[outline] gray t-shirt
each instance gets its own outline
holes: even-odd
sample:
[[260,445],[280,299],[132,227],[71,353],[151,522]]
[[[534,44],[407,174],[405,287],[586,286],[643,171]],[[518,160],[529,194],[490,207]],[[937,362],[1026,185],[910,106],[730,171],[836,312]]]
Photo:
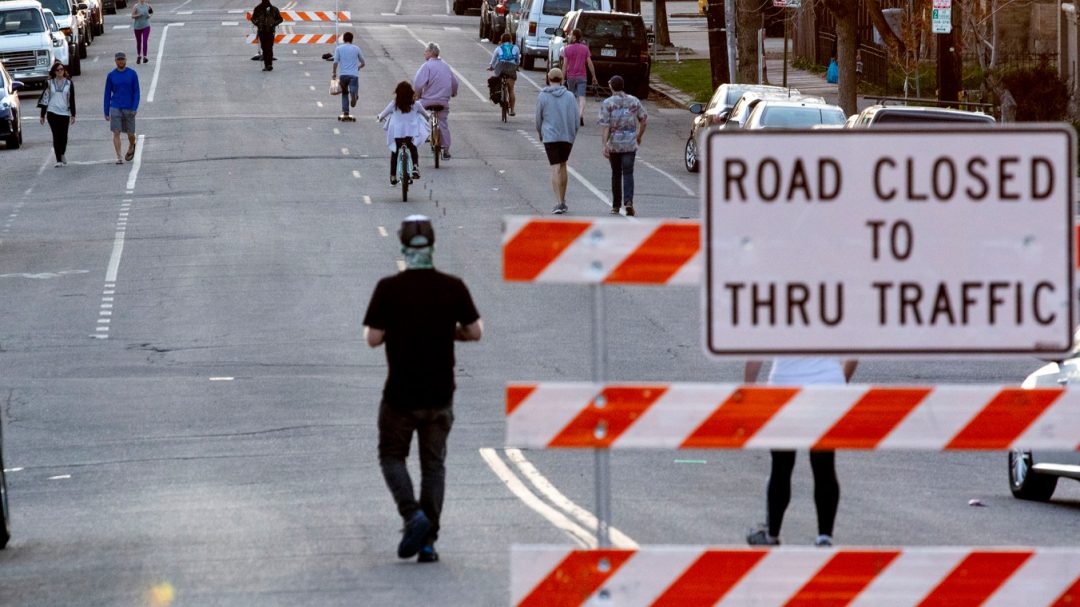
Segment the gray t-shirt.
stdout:
[[134,21],[133,24],[133,29],[144,29],[150,27],[150,12],[151,6],[148,4],[140,4],[136,3],[133,8]]
[[349,43],[343,43],[336,48],[334,52],[334,61],[338,66],[338,72],[339,76],[359,76],[360,67],[363,62],[362,52],[356,45]]

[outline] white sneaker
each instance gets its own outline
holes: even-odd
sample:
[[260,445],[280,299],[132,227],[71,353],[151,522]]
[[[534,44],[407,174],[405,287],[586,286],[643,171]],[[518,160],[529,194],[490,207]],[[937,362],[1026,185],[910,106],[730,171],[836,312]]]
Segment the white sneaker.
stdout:
[[54,167],[60,167],[64,166],[65,163],[61,162],[63,161],[59,161],[54,164]]
[[833,546],[833,540],[831,536],[822,534],[817,536],[815,540],[814,545],[818,547],[829,547]]
[[68,162],[66,160],[66,155],[62,155],[61,158],[61,162],[63,166],[67,166]]

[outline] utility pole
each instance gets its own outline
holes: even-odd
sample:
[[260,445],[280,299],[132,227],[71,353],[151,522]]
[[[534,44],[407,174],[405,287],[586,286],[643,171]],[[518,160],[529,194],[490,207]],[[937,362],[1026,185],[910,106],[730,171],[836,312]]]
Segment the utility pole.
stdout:
[[937,46],[937,79],[938,101],[949,103],[953,107],[958,106],[961,81],[962,60],[956,44],[960,37],[957,31],[960,22],[960,4],[951,0],[933,0],[934,24]]
[[722,84],[729,83],[728,46],[728,34],[726,24],[725,4],[724,0],[708,0],[706,12],[709,40],[712,83],[714,89]]

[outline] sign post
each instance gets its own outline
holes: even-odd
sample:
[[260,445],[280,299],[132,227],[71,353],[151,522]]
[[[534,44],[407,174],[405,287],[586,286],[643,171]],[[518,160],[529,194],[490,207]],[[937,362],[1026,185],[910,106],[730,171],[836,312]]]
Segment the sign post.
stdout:
[[1070,351],[1076,321],[1075,258],[1073,216],[1074,133],[1061,125],[1037,125],[1030,128],[818,131],[798,132],[710,133],[706,139],[703,238],[706,267],[704,291],[706,351],[717,356],[808,355],[1054,355]]

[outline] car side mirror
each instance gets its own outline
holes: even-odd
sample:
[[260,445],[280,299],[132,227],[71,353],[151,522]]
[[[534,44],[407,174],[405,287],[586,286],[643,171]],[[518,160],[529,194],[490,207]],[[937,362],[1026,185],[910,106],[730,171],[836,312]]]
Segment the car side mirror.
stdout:
[[694,103],[689,106],[689,110],[692,114],[699,115],[703,113],[704,111],[702,104],[698,103]]
[[77,6],[78,10],[82,10],[83,11],[88,10],[88,5],[85,3],[79,3]]
[[24,83],[20,81],[13,81],[12,84],[12,90],[14,91],[18,91],[24,88]]

